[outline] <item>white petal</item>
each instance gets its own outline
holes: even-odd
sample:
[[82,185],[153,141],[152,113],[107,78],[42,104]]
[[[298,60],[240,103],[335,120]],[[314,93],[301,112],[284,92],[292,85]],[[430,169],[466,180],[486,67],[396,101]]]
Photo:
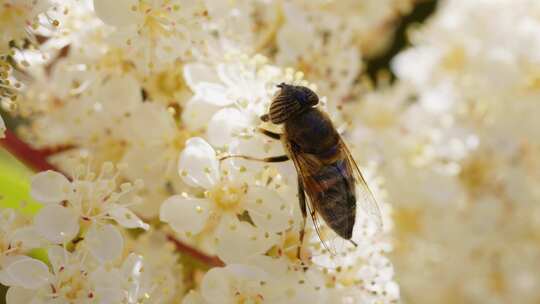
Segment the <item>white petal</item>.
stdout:
[[33,198],[40,202],[45,203],[57,203],[67,198],[69,194],[72,189],[72,186],[68,179],[63,175],[59,173],[54,171],[49,170],[47,171],[41,172],[33,176],[31,180],[31,194]]
[[4,285],[5,286],[17,286],[19,285],[17,281],[7,272],[7,267],[11,264],[17,261],[27,258],[28,257],[23,255],[19,255],[13,256],[8,255],[0,259],[0,284]]
[[213,146],[222,147],[230,143],[237,134],[249,127],[249,121],[247,116],[239,110],[235,108],[224,108],[213,115],[213,116],[208,125],[207,133],[209,141]]
[[399,285],[396,283],[392,281],[390,281],[386,283],[384,288],[389,298],[394,299],[398,299],[400,296],[400,292]]
[[198,199],[186,198],[179,195],[176,195],[169,198],[161,205],[160,212],[160,220],[166,222],[177,232],[189,232],[193,234],[197,234],[203,229],[210,214],[212,203],[205,199]]
[[90,282],[98,288],[108,287],[111,288],[120,288],[123,283],[124,279],[123,280],[123,275],[119,269],[106,267],[101,266],[94,271],[90,276]]
[[232,87],[237,87],[243,84],[245,80],[242,76],[247,73],[246,66],[240,64],[236,64],[219,64],[217,67],[217,73],[219,77],[227,86]]
[[137,303],[137,300],[141,291],[141,278],[143,266],[143,258],[142,256],[131,253],[125,260],[122,266],[122,271],[124,275],[128,280],[129,285],[127,289],[127,303]]
[[90,275],[90,281],[94,287],[96,294],[96,298],[102,300],[98,303],[105,303],[109,304],[118,303],[123,303],[124,297],[124,293],[122,285],[125,281],[125,279],[122,275],[121,271],[115,268],[109,270],[105,270],[102,266],[96,270]]
[[193,97],[188,102],[182,112],[182,122],[184,122],[186,126],[189,130],[198,130],[206,128],[208,122],[220,107],[217,106],[204,101],[199,98]]
[[102,21],[106,23],[111,25],[120,27],[125,26],[132,24],[136,22],[136,14],[131,8],[138,5],[136,0],[117,0],[113,1],[103,0],[94,0],[94,8],[97,15]]
[[[156,103],[149,103],[147,102],[140,105],[132,112],[130,117],[124,120],[119,132],[121,133],[123,138],[134,145],[155,145],[157,146],[165,144],[177,135],[177,127],[173,118],[166,108]],[[146,122],[153,122],[151,123],[144,123]]]
[[232,292],[233,283],[226,269],[224,268],[213,268],[205,274],[201,284],[201,293],[204,299],[209,303],[230,303],[233,295]]
[[89,229],[85,237],[85,241],[90,251],[95,258],[102,262],[113,261],[120,257],[122,253],[124,240],[121,234],[116,227],[110,224],[102,225],[93,224]]
[[21,304],[32,303],[32,299],[33,300],[36,293],[34,290],[27,289],[19,287],[10,287],[7,292],[6,295],[6,304]]
[[226,266],[226,268],[229,272],[233,276],[244,281],[252,282],[265,281],[269,281],[269,276],[263,269],[256,266],[247,265],[243,264],[231,264]]
[[235,101],[227,96],[227,88],[222,85],[213,83],[202,82],[197,84],[195,88],[196,95],[195,96],[199,99],[201,99],[211,104],[218,106],[226,106],[231,104]]
[[124,291],[120,288],[110,288],[106,286],[103,286],[99,288],[96,288],[96,298],[97,298],[101,299],[99,303],[107,304],[120,303],[124,303]]
[[78,215],[70,208],[64,207],[54,204],[52,205],[48,205],[41,209],[35,217],[34,220],[34,226],[38,233],[53,243],[60,244],[68,241],[72,239],[77,235],[79,228]]
[[93,101],[101,103],[103,107],[101,111],[108,115],[111,119],[129,112],[142,102],[142,97],[139,84],[133,76],[126,74],[125,76],[117,77],[119,76],[112,77],[102,84],[98,91],[98,96],[95,97]]
[[149,230],[149,225],[145,223],[133,212],[127,208],[119,205],[111,208],[108,212],[111,217],[122,226],[126,228],[141,228],[145,230]]
[[69,260],[71,255],[71,253],[69,252],[61,246],[51,246],[47,251],[48,257],[53,269],[54,273],[59,274],[61,266],[65,267]]
[[193,290],[189,290],[191,291],[183,298],[182,303],[183,304],[203,304],[207,303],[204,299],[200,293]]
[[49,243],[41,237],[40,237],[35,228],[31,226],[26,226],[28,227],[23,227],[16,230],[13,233],[10,237],[10,243],[12,247],[17,246],[23,250],[27,250],[41,247]]
[[6,127],[4,122],[1,116],[0,117],[0,138],[4,138],[5,136]]
[[216,75],[214,68],[210,66],[205,64],[195,63],[191,63],[184,65],[183,75],[186,82],[189,87],[194,90],[199,83],[204,82],[208,82],[210,83],[215,82],[219,82],[219,78]]
[[25,257],[18,260],[8,265],[5,270],[8,275],[16,282],[17,282],[17,286],[29,289],[35,289],[39,288],[44,285],[49,281],[51,277],[47,265],[41,261],[31,258],[25,256]]
[[267,233],[261,229],[259,229],[246,222],[240,222],[236,217],[232,216],[228,217],[224,216],[221,221],[216,234],[217,244],[217,255],[226,263],[240,263],[256,255],[263,253],[277,243],[277,237],[275,234]]
[[150,189],[154,189],[161,186],[166,175],[167,176],[175,176],[176,170],[174,166],[174,160],[169,158],[169,156],[163,150],[163,146],[159,145],[153,146],[143,145],[139,146],[135,145],[127,150],[122,159],[122,163],[129,164],[123,172],[128,179],[135,180],[140,178],[144,179],[145,188]]
[[186,141],[186,146],[180,155],[178,166],[180,175],[184,181],[189,185],[202,187],[208,189],[217,183],[219,179],[219,164],[214,150],[203,138],[195,137]]
[[245,207],[249,212],[250,216],[253,220],[256,226],[268,232],[279,232],[288,228],[291,217],[291,205],[282,199],[278,193],[267,188],[255,186],[250,186],[244,200]]
[[[258,158],[262,158],[270,156],[285,155],[281,142],[276,140],[270,140],[262,134],[256,133],[254,137],[248,138],[239,138],[233,141],[229,145],[229,153],[247,155]],[[250,183],[262,173],[264,169],[268,167],[268,163],[261,162],[242,159],[240,158],[229,158],[221,165],[231,165],[237,170],[230,170],[229,173],[233,176],[232,178],[241,182],[246,182]],[[286,162],[274,163],[270,165],[280,170],[284,182],[291,181],[296,181],[297,178],[292,161],[288,161]],[[288,168],[292,168],[289,175],[283,168]]]

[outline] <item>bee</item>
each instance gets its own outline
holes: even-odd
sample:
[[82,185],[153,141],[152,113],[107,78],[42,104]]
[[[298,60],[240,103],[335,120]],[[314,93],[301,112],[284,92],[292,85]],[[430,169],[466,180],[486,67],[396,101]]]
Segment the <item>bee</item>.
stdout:
[[[286,155],[265,158],[261,159],[240,155],[230,155],[222,158],[237,157],[268,162],[279,162],[292,160],[298,175],[298,197],[303,219],[303,226],[300,232],[300,244],[296,255],[300,258],[308,210],[316,229],[319,215],[325,222],[337,235],[357,246],[352,239],[355,221],[357,204],[361,206],[368,216],[376,222],[379,229],[382,225],[382,221],[379,208],[363,176],[349,150],[327,114],[318,108],[319,99],[316,93],[306,87],[282,83],[277,86],[280,90],[273,99],[268,113],[261,116],[262,121],[279,125],[283,125],[283,133],[279,134],[262,128],[258,130],[271,138],[282,141]],[[317,229],[318,236],[328,250],[318,230]]]

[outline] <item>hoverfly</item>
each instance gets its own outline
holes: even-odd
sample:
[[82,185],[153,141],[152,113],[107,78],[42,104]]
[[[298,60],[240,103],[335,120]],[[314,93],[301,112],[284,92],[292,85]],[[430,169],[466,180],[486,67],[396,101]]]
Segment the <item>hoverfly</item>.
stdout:
[[[319,102],[318,96],[310,88],[282,83],[277,86],[280,90],[273,99],[268,113],[261,116],[261,120],[278,125],[283,124],[283,134],[275,133],[259,127],[259,131],[271,138],[282,141],[286,155],[261,159],[240,155],[229,155],[221,159],[233,157],[270,162],[279,162],[292,160],[298,174],[298,194],[300,207],[303,218],[303,227],[300,232],[300,244],[296,255],[300,256],[308,211],[317,229],[317,215],[321,216],[328,226],[338,235],[356,246],[352,238],[353,229],[355,222],[357,201],[380,230],[382,221],[378,205],[367,185],[364,178],[346,145],[327,114],[316,107]],[[317,230],[320,239],[326,247],[322,238]],[[360,196],[357,200],[357,189]]]

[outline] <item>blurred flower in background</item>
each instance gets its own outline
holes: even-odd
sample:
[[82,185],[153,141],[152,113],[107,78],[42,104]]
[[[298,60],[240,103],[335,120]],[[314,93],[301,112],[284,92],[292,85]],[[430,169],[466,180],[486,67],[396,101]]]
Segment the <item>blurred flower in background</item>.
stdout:
[[[0,1],[0,144],[4,150],[0,156],[0,290],[6,303],[410,303],[536,303],[540,302],[540,197],[539,126],[540,4],[532,0],[491,0],[213,1],[82,0]],[[262,163],[238,159],[218,160],[221,155],[240,154],[259,158],[284,154],[281,143],[257,133],[259,126],[279,132],[279,127],[260,121],[282,81],[312,87],[348,144],[380,206],[384,224],[381,234],[359,207],[354,240],[360,245],[335,256],[324,249],[316,230],[333,246],[327,227],[309,221],[301,256],[297,256],[302,218],[298,204],[296,171],[291,163]],[[35,172],[19,167],[13,156]]]

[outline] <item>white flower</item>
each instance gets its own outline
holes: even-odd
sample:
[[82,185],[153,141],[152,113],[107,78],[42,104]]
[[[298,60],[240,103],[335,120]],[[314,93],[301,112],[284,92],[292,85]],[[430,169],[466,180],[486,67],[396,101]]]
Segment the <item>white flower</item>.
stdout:
[[0,209],[0,265],[2,262],[3,258],[7,256],[18,255],[27,253],[30,249],[38,248],[44,245],[42,238],[38,236],[37,231],[30,226],[31,218],[23,215],[13,209]]
[[[25,303],[47,303],[53,301],[85,303],[97,300],[101,303],[136,303],[145,297],[144,291],[140,288],[143,265],[143,258],[135,254],[130,254],[121,262],[120,267],[103,266],[94,264],[91,260],[85,258],[85,254],[77,249],[72,253],[59,246],[53,246],[48,249],[48,258],[51,265],[51,269],[41,261],[24,256],[13,257],[9,264],[0,273],[0,281],[9,287],[6,297],[8,304]],[[84,246],[96,245],[91,242]]]
[[259,303],[328,303],[328,290],[325,283],[325,274],[316,270],[291,270],[283,260],[262,257],[250,264],[245,263],[239,264],[231,264],[221,268],[214,268],[205,274],[199,292],[191,292],[182,303],[236,303],[240,302]]
[[36,1],[30,0],[4,0],[0,6],[0,27],[3,29],[0,35],[0,54],[5,54],[9,49],[9,42],[13,40],[19,40],[30,36],[30,26],[38,24],[36,16],[45,11],[50,5],[48,0],[40,0]]
[[229,60],[214,67],[201,64],[188,64],[184,69],[184,73],[187,83],[194,92],[194,96],[188,101],[182,117],[188,129],[197,130],[206,127],[206,132],[209,142],[216,147],[226,147],[233,139],[252,134],[253,130],[260,122],[259,116],[264,114],[273,95],[277,90],[276,85],[282,82],[300,81],[302,76],[300,73],[295,74],[292,70],[282,70],[277,67],[266,64],[267,59],[261,56],[255,56],[251,58],[231,55]]
[[111,38],[111,42],[121,47],[139,68],[144,71],[162,68],[169,64],[173,64],[177,59],[186,59],[203,49],[204,37],[202,23],[205,19],[204,14],[204,7],[201,2],[196,0],[184,1],[166,1],[162,0],[154,1],[144,1],[126,0],[110,2],[103,0],[94,0],[94,5],[97,15],[106,23],[115,27],[116,31]]
[[125,260],[119,268],[109,268],[101,267],[96,270],[88,277],[96,293],[95,297],[106,303],[127,303],[134,304],[145,298],[145,294],[141,289],[141,278],[143,271],[143,259],[142,257],[132,253]]
[[[39,173],[32,178],[31,194],[37,200],[46,204],[35,217],[34,224],[37,231],[51,242],[59,244],[69,241],[77,235],[80,225],[85,225],[89,222],[101,223],[110,218],[126,228],[137,228],[148,229],[148,225],[138,218],[127,206],[138,202],[138,198],[129,193],[142,187],[139,181],[134,185],[127,183],[122,184],[118,187],[116,183],[117,174],[113,174],[113,164],[105,163],[99,175],[96,180],[93,174],[89,173],[85,176],[75,176],[73,182],[68,181],[64,176],[57,172],[47,171]],[[116,240],[110,240],[114,244],[118,244]]]
[[[243,253],[260,253],[272,246],[273,233],[283,231],[289,227],[290,207],[276,192],[263,187],[238,181],[236,176],[243,173],[229,170],[225,176],[219,168],[219,164],[213,148],[201,138],[192,138],[186,143],[186,147],[180,156],[179,165],[180,176],[188,185],[204,188],[206,192],[205,198],[195,198],[179,195],[172,196],[163,203],[160,212],[160,218],[171,225],[178,232],[199,233],[207,226],[209,221],[218,221],[216,234],[218,239],[218,252],[224,259],[238,259],[236,255],[229,256],[229,251],[248,250]],[[253,223],[242,222],[236,217],[248,211],[249,218]]]
[[123,139],[130,144],[125,150],[122,158],[122,162],[128,164],[124,172],[127,177],[131,179],[143,178],[146,186],[152,189],[163,186],[165,180],[170,180],[175,174],[176,160],[177,156],[183,145],[183,143],[187,137],[186,133],[179,129],[170,113],[163,107],[155,103],[145,103],[129,115],[119,127]]
[[185,290],[183,273],[184,273],[183,265],[178,263],[178,255],[174,246],[171,242],[167,240],[166,235],[163,231],[152,230],[136,238],[126,238],[126,249],[131,252],[135,252],[139,255],[143,257],[144,269],[141,273],[139,290],[139,294],[143,295],[145,300],[154,303],[169,303],[183,295]]
[[[87,299],[90,292],[89,287],[85,282],[87,273],[86,266],[77,260],[77,255],[70,253],[60,247],[54,246],[48,249],[48,257],[51,264],[51,270],[47,265],[40,261],[24,256],[20,259],[27,268],[18,270],[17,275],[20,281],[26,276],[31,276],[32,279],[25,279],[23,284],[17,284],[17,280],[5,283],[9,287],[6,297],[9,304],[21,303],[21,299],[25,299],[26,303],[41,302],[47,301],[55,298],[75,300]],[[38,284],[35,282],[41,278],[42,282]],[[29,285],[30,281],[35,283]],[[13,266],[9,265],[8,270]]]

